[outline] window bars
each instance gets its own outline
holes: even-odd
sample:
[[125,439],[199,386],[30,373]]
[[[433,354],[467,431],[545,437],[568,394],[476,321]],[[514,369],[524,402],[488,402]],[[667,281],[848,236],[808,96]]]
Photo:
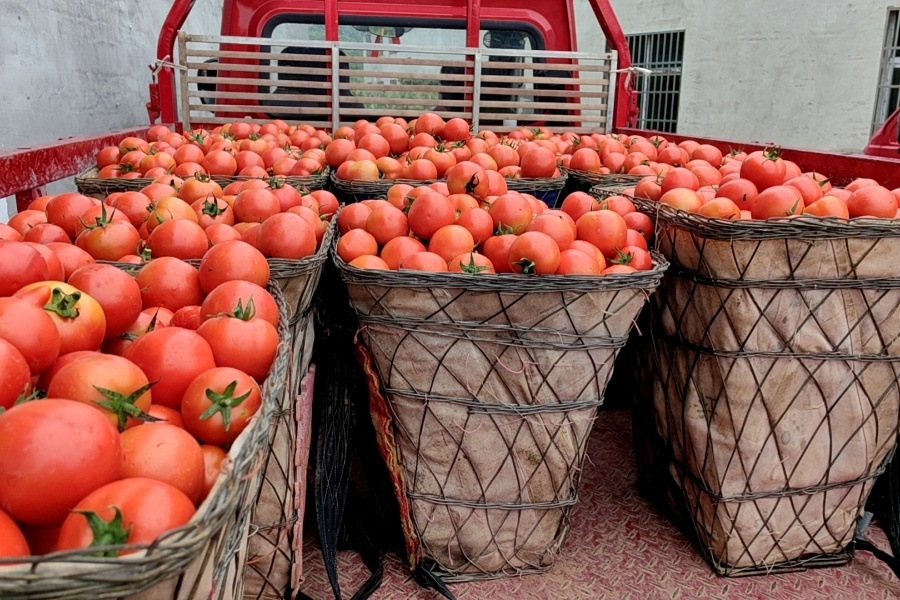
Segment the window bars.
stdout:
[[628,35],[627,40],[631,51],[632,65],[650,70],[651,74],[635,73],[634,88],[638,93],[639,115],[638,128],[673,133],[677,132],[677,127],[683,58],[684,40],[684,31]]

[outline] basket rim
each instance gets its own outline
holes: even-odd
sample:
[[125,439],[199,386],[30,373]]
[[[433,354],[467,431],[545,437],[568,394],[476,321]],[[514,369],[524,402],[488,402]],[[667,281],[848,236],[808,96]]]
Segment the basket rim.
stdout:
[[[395,184],[406,184],[415,187],[426,186],[436,183],[446,183],[447,178],[422,180],[416,180],[400,178],[396,179],[362,180],[345,180],[338,177],[336,171],[332,171],[330,175],[332,183],[341,191],[352,193],[359,192],[385,192]],[[543,178],[522,178],[512,179],[504,178],[507,184],[508,189],[527,192],[530,188],[540,191],[552,191],[564,188],[568,176],[563,172],[559,177]]]
[[666,204],[632,196],[628,196],[638,210],[654,219],[658,226],[663,225],[684,230],[709,239],[727,241],[751,241],[789,239],[806,240],[832,240],[852,238],[900,237],[900,219],[892,219],[865,217],[846,219],[835,217],[819,217],[804,215],[793,217],[781,217],[764,220],[741,220],[735,221],[707,217],[672,207]]

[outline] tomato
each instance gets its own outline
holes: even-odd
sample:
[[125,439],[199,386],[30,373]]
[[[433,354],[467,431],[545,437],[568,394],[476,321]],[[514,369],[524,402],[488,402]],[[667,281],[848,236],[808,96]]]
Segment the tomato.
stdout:
[[10,342],[0,337],[0,372],[3,376],[0,380],[0,411],[11,408],[20,398],[24,399],[30,394],[32,386],[31,378],[32,374],[28,363],[22,353]]
[[[102,547],[124,544],[150,544],[162,534],[185,524],[192,518],[196,511],[193,503],[182,491],[166,483],[147,478],[133,477],[113,482],[97,489],[78,502],[74,512],[64,521],[59,533],[59,550],[70,550],[86,548],[96,545]],[[102,555],[112,557],[133,553],[137,550],[121,550],[112,547]]]
[[208,174],[212,175],[233,176],[237,171],[237,163],[235,158],[230,152],[223,150],[212,150],[203,158],[200,164]]
[[584,192],[574,192],[567,195],[560,206],[561,210],[569,215],[575,222],[583,215],[588,212],[600,209],[600,205],[596,198]]
[[346,161],[348,156],[356,147],[352,140],[344,139],[335,139],[332,143],[327,146],[325,150],[326,160],[327,164],[333,168],[337,168],[338,166]]
[[203,491],[205,476],[205,464],[200,445],[193,436],[184,429],[174,425],[154,422],[154,426],[134,427],[121,434],[123,457],[122,478],[142,477],[166,483],[180,490],[196,505],[199,501]]
[[652,257],[646,249],[634,246],[625,246],[618,252],[616,258],[611,262],[614,264],[629,266],[638,271],[648,270],[652,269]]
[[617,274],[627,274],[636,272],[638,270],[633,267],[629,265],[617,264],[613,264],[602,271],[600,275]]
[[444,272],[448,271],[448,267],[447,262],[439,255],[432,252],[425,251],[411,254],[404,258],[400,265],[400,269],[407,270],[438,272]]
[[0,296],[11,296],[20,289],[31,283],[47,280],[49,276],[49,269],[47,263],[39,251],[22,242],[7,240],[0,240]]
[[877,184],[861,186],[852,191],[846,202],[848,211],[851,218],[861,217],[894,218],[897,213],[898,207],[897,198],[887,189]]
[[22,241],[23,236],[16,230],[8,225],[4,223],[0,223],[0,240],[13,241]]
[[531,204],[522,194],[509,193],[495,199],[490,205],[489,212],[492,218],[495,232],[519,234],[525,231],[533,218],[534,210]]
[[407,214],[409,229],[419,237],[428,240],[440,228],[454,223],[456,219],[455,209],[451,201],[445,196],[437,192],[428,191],[417,197],[412,203]]
[[203,443],[225,446],[234,441],[249,424],[250,420],[261,407],[262,401],[259,387],[252,377],[238,369],[226,367],[218,367],[207,370],[196,377],[185,391],[181,405],[181,411],[187,430]]
[[201,495],[201,502],[208,496],[215,484],[222,469],[222,465],[227,457],[226,451],[219,446],[204,444],[201,446],[204,462],[204,480],[203,489]]
[[173,314],[171,326],[192,330],[196,330],[199,326],[201,321],[201,307],[196,305],[181,307]]
[[197,331],[208,343],[214,355],[216,366],[241,369],[259,382],[264,381],[276,356],[279,342],[277,330],[270,322],[260,319],[254,318],[255,310],[252,305],[228,315],[210,317],[201,324]]
[[703,204],[703,198],[699,192],[686,188],[675,188],[662,194],[658,202],[669,205],[676,209],[691,212],[698,212]]
[[10,217],[8,225],[16,230],[19,234],[23,236],[31,229],[35,226],[47,222],[46,212],[38,210],[24,210]]
[[794,187],[782,185],[775,185],[762,190],[753,202],[750,210],[753,219],[766,219],[801,214],[805,206],[800,192]]
[[120,477],[122,450],[118,431],[99,410],[76,401],[57,399],[45,399],[25,403],[0,414],[0,508],[19,523],[40,526],[54,526],[62,522],[75,504],[95,489]]
[[147,421],[144,425],[166,424],[184,429],[184,423],[179,411],[174,409],[157,404],[152,404],[146,413],[156,420],[151,421]]
[[623,217],[617,213],[607,210],[588,212],[576,220],[577,238],[591,243],[597,247],[606,258],[615,258],[617,249],[624,247],[627,237],[627,226]]
[[803,214],[822,217],[835,217],[845,219],[849,219],[850,217],[846,202],[832,195],[826,195],[819,200],[807,206],[803,210]]
[[185,306],[201,304],[203,293],[200,283],[200,276],[198,269],[179,259],[172,257],[161,257],[151,261],[141,268],[136,277],[136,281],[140,288],[143,308],[158,307],[164,307],[173,312]]
[[678,188],[687,188],[695,191],[700,188],[700,182],[696,175],[689,169],[680,167],[676,167],[669,172],[663,179],[661,185],[661,190],[663,194],[670,190]]
[[569,166],[573,169],[588,172],[599,172],[602,165],[599,154],[593,149],[589,148],[580,148],[572,154]]
[[716,192],[716,197],[728,198],[733,202],[742,210],[749,210],[753,202],[758,195],[758,189],[754,183],[746,179],[739,178],[720,185]]
[[270,217],[262,223],[257,231],[257,241],[256,246],[265,257],[298,260],[315,254],[317,249],[317,242],[316,233],[306,220],[298,215],[291,213],[281,213]]
[[[204,200],[210,198],[221,198],[223,195],[223,191],[220,185],[205,175],[198,175],[185,179],[183,184],[177,194],[178,197],[190,205],[198,200]],[[176,194],[166,194],[166,196],[175,196]],[[165,196],[161,196],[154,199],[158,200]]]
[[492,274],[496,273],[492,262],[485,256],[477,252],[471,251],[457,255],[448,261],[448,272],[459,272],[469,274]]
[[214,289],[204,300],[201,306],[200,315],[201,323],[213,317],[225,314],[232,314],[236,308],[241,309],[252,305],[256,313],[256,317],[267,321],[277,327],[279,320],[279,313],[277,305],[272,296],[263,288],[250,282],[239,280],[224,282]]
[[804,205],[808,206],[813,203],[822,198],[823,194],[822,187],[810,177],[802,175],[786,180],[785,185],[795,187],[800,193],[803,198]]
[[699,209],[698,213],[703,216],[710,218],[724,219],[729,220],[736,220],[740,219],[740,213],[741,209],[732,201],[728,198],[720,197],[712,200],[706,203]]
[[398,270],[402,262],[409,256],[418,252],[425,252],[426,248],[421,242],[412,237],[404,236],[406,237],[398,237],[388,241],[382,249],[380,256],[388,265],[391,270]]
[[30,556],[32,552],[23,532],[15,522],[2,510],[0,510],[0,559],[6,558]]
[[539,231],[546,234],[555,240],[558,247],[561,251],[569,248],[576,237],[576,230],[565,220],[571,218],[565,213],[559,214],[542,214],[535,217],[527,227],[525,231]]
[[751,181],[760,192],[770,187],[777,186],[784,183],[786,174],[786,168],[784,160],[780,158],[777,149],[767,149],[763,151],[751,152],[741,164],[740,171],[740,177]]
[[496,171],[486,171],[487,178],[489,183],[488,196],[499,196],[508,193],[508,187],[505,176]]
[[45,311],[54,323],[60,335],[60,355],[79,350],[96,350],[100,348],[106,332],[106,319],[101,305],[89,295],[66,283],[51,281],[45,281],[28,285],[17,292],[16,296],[31,302]]
[[553,177],[556,167],[556,157],[554,153],[547,149],[542,147],[536,147],[524,153],[521,159],[522,176],[526,178],[546,178]]
[[476,246],[479,246],[492,235],[494,226],[492,217],[488,211],[482,208],[472,208],[461,213],[457,219],[455,224],[465,227],[472,235]]
[[271,273],[265,257],[258,249],[242,241],[226,241],[212,247],[204,256],[200,265],[200,283],[204,292],[209,293],[217,286],[226,281],[237,279],[249,281],[263,287],[267,285]]
[[124,356],[126,350],[135,340],[146,333],[155,329],[170,326],[171,324],[172,313],[168,309],[162,308],[150,308],[142,311],[137,318],[122,335],[106,341],[102,347],[103,353],[114,354],[120,356]]
[[42,256],[46,263],[48,268],[48,275],[47,280],[54,281],[66,281],[66,275],[65,270],[57,254],[46,245],[33,242],[22,242],[38,251]]
[[176,197],[166,197],[157,201],[154,209],[149,215],[144,225],[150,233],[162,223],[172,220],[187,220],[197,223],[199,220],[195,211],[189,203]]
[[472,252],[475,246],[474,239],[472,235],[466,228],[456,224],[451,224],[443,227],[436,231],[429,241],[428,247],[428,251],[439,255],[447,262],[461,254],[468,254]]
[[154,228],[148,239],[148,243],[154,257],[172,257],[185,260],[202,258],[210,246],[208,237],[201,226],[191,221],[177,219],[163,222]]
[[76,193],[64,193],[56,196],[48,202],[46,209],[48,223],[61,227],[66,233],[70,240],[74,240],[76,232],[80,225],[79,218],[87,209],[100,203],[99,200]]
[[153,402],[176,409],[185,390],[192,380],[204,371],[215,367],[215,360],[212,350],[206,340],[196,332],[176,327],[164,327],[147,333],[132,343],[125,352],[125,357],[140,367],[151,381],[157,381],[153,389]]
[[364,269],[389,270],[389,267],[385,261],[376,255],[363,255],[357,257],[350,262],[349,265],[355,268]]
[[141,238],[140,233],[127,219],[123,221],[110,221],[102,225],[83,229],[76,239],[75,244],[97,260],[116,261],[123,256],[137,253]]
[[553,238],[546,234],[538,231],[530,231],[517,236],[509,247],[508,263],[513,272],[538,275],[554,273],[559,265],[560,250]]
[[199,225],[204,229],[208,228],[212,224],[220,223],[229,225],[233,225],[235,221],[233,211],[230,204],[223,199],[219,198],[209,198],[197,200],[191,205],[197,215]]
[[369,215],[371,214],[372,209],[367,205],[358,203],[348,205],[343,208],[338,216],[338,228],[340,233],[344,234],[353,229],[364,229]]
[[384,245],[393,238],[407,236],[409,232],[408,221],[406,214],[401,210],[391,205],[389,206],[381,206],[372,210],[367,219],[365,229],[374,236],[379,245]]
[[240,222],[253,222],[260,223],[281,211],[281,205],[278,197],[270,189],[258,188],[251,188],[240,192],[235,199],[233,207],[235,221]]
[[118,146],[110,146],[102,148],[98,153],[96,160],[97,167],[100,169],[109,165],[118,165],[122,157],[122,153]]
[[445,141],[457,142],[466,141],[471,138],[471,132],[468,122],[460,118],[450,118],[444,125],[441,136]]
[[556,274],[561,275],[599,275],[605,266],[605,262],[601,263],[594,257],[578,249],[570,248],[561,252]]
[[509,273],[513,272],[508,259],[510,247],[515,240],[517,236],[512,234],[504,234],[493,236],[484,241],[482,249],[483,254],[491,261],[497,273]]
[[205,232],[210,242],[211,246],[225,241],[241,239],[241,234],[232,226],[221,223],[214,223],[205,228]]
[[345,262],[350,263],[359,256],[370,255],[376,255],[378,252],[378,243],[374,236],[363,229],[353,229],[340,237],[336,249],[337,255]]
[[141,291],[136,279],[120,269],[109,265],[94,264],[80,268],[69,277],[68,283],[94,298],[101,306],[106,318],[106,327],[105,340],[123,334],[137,318],[142,308]]
[[477,164],[471,161],[464,161],[452,167],[447,173],[447,186],[450,194],[467,194],[482,198],[486,197],[490,189],[490,182],[484,168]]
[[334,194],[327,190],[313,190],[309,195],[318,202],[319,205],[318,214],[324,217],[327,215],[332,215],[337,212],[339,206],[339,202]]

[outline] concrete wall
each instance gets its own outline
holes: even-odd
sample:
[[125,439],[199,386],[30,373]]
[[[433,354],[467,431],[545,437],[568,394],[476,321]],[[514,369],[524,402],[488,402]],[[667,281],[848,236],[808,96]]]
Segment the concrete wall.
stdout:
[[[888,6],[897,5],[897,0],[843,0],[838,2],[758,0],[751,2],[713,2],[706,0],[612,0],[626,35],[681,30],[686,31],[678,128],[680,134],[777,143],[781,145],[834,151],[861,152],[870,136]],[[603,39],[596,32],[596,22],[586,0],[575,0],[580,49],[603,51]]]

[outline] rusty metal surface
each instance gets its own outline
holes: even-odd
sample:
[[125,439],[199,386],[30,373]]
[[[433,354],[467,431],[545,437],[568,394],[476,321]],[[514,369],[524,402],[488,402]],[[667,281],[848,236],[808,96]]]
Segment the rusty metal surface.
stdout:
[[[573,515],[571,532],[555,565],[546,574],[452,585],[450,589],[459,600],[596,600],[716,599],[735,600],[887,599],[900,597],[900,582],[887,567],[868,553],[858,553],[850,565],[783,574],[736,578],[718,577],[679,531],[640,496],[636,488],[637,475],[632,449],[631,423],[629,410],[602,410],[590,440],[578,506]],[[400,555],[391,555],[386,559],[384,584],[371,598],[382,600],[438,600],[442,597],[415,584]],[[309,536],[304,545],[305,580],[300,589],[316,600],[332,599],[317,543]],[[350,597],[369,574],[357,554],[348,551],[339,553],[340,583],[344,597]],[[883,532],[872,526],[870,536],[880,548],[889,548]]]

